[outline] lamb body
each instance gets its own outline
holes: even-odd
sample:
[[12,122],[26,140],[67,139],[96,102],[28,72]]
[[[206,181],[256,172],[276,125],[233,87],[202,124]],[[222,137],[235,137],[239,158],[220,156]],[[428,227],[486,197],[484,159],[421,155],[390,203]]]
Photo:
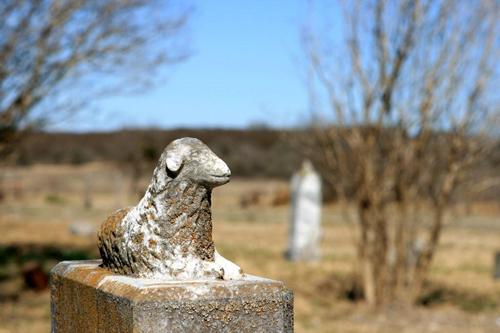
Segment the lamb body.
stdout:
[[220,256],[216,250],[212,238],[211,201],[211,192],[214,187],[227,183],[230,178],[230,171],[225,162],[220,159],[200,140],[193,138],[181,138],[170,143],[164,150],[156,167],[150,184],[144,196],[135,207],[117,211],[102,224],[98,234],[98,245],[104,266],[117,273],[140,277],[179,280],[220,279],[236,279],[242,277],[241,268]]

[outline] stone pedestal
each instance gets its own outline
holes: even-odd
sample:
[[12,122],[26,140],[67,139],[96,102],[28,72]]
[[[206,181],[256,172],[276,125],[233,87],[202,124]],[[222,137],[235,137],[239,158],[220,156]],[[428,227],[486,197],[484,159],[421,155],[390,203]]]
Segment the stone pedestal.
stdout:
[[113,274],[99,267],[100,260],[60,262],[51,272],[51,296],[52,332],[62,333],[99,332],[118,332],[122,333],[131,332],[256,332],[293,332],[293,294],[281,282],[250,276],[242,280],[228,281],[164,281],[136,278]]

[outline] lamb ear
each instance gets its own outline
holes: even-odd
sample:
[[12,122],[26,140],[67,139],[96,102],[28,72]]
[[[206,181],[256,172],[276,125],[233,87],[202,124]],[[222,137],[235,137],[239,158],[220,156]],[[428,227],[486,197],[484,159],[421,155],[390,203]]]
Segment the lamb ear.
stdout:
[[179,170],[182,165],[182,157],[178,154],[174,152],[167,152],[166,159],[166,165],[168,170],[175,173],[175,172],[179,171]]

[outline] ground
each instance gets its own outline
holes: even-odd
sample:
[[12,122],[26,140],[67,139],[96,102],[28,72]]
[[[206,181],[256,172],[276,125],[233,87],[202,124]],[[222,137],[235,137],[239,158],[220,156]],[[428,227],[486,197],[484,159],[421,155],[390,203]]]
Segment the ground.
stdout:
[[[473,207],[467,216],[459,209],[450,215],[431,273],[427,306],[407,307],[396,305],[375,312],[359,301],[353,302],[350,294],[356,263],[354,243],[357,227],[345,217],[335,205],[325,206],[323,217],[322,260],[311,263],[292,263],[285,260],[283,254],[286,248],[288,212],[288,205],[272,205],[285,202],[287,183],[279,180],[260,179],[250,180],[233,179],[229,184],[215,190],[213,195],[214,235],[216,246],[221,254],[240,265],[245,272],[284,281],[295,292],[295,332],[500,332],[500,281],[492,278],[494,252],[500,250],[500,224],[498,203]],[[116,209],[134,203],[138,196],[128,195],[131,181],[118,169],[108,164],[90,164],[79,166],[33,166],[21,168],[2,168],[3,200],[0,204],[0,246],[50,246],[64,250],[81,249],[93,256],[97,256],[95,235],[75,226],[97,227],[104,218]],[[48,332],[50,328],[49,290],[35,291],[24,288],[22,278],[12,274],[10,258],[0,258],[0,332]],[[44,268],[55,263],[56,258],[47,258]]]

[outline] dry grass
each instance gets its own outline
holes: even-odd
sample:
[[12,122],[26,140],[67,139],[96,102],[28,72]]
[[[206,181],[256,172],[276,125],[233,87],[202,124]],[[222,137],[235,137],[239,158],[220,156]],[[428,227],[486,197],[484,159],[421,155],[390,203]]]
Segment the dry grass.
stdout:
[[[291,263],[284,260],[283,253],[286,247],[288,206],[272,207],[268,204],[274,193],[287,186],[284,182],[269,180],[234,180],[229,184],[215,191],[213,196],[214,212],[214,236],[217,247],[222,254],[241,265],[246,272],[285,281],[295,294],[295,332],[500,332],[500,282],[492,279],[493,252],[500,250],[500,222],[497,215],[490,214],[454,217],[445,231],[432,271],[430,291],[434,291],[430,306],[409,309],[393,306],[374,313],[362,304],[349,301],[345,295],[352,283],[352,274],[356,266],[354,242],[356,231],[355,226],[346,222],[335,206],[324,209],[324,233],[322,241],[323,260],[315,263]],[[104,217],[119,206],[133,203],[135,199],[121,195],[128,188],[127,179],[110,166],[98,164],[76,167],[37,166],[24,169],[3,170],[3,187],[8,189],[4,202],[0,204],[0,244],[25,243],[49,244],[64,247],[95,248],[95,238],[72,235],[68,227],[71,223],[84,222],[97,226]],[[19,281],[5,281],[0,286],[0,332],[48,332],[50,325],[49,300],[48,291],[37,293],[31,291],[7,292],[11,285],[19,286]],[[262,204],[243,209],[239,205],[239,200],[247,191],[262,191]],[[90,211],[83,208],[84,178],[90,175],[93,180],[93,207]]]

